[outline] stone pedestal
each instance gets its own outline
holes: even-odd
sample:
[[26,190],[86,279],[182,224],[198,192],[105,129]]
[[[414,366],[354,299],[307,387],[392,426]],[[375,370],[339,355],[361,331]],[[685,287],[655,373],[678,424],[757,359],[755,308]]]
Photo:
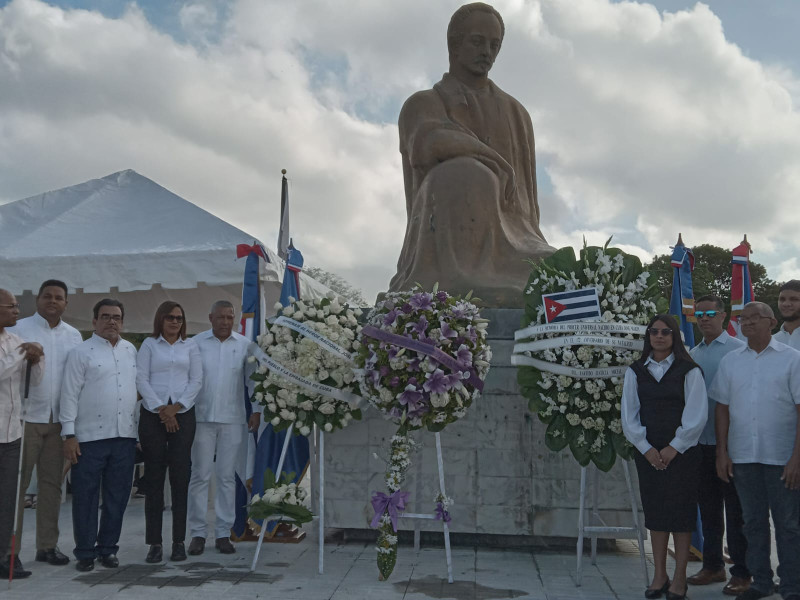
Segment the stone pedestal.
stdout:
[[[453,498],[451,532],[459,533],[577,538],[580,468],[567,450],[557,453],[550,451],[544,443],[545,426],[527,409],[527,402],[519,393],[515,368],[510,364],[514,331],[519,328],[523,311],[515,309],[484,309],[481,314],[490,320],[488,338],[494,354],[483,395],[472,406],[465,418],[447,427],[441,434],[447,495]],[[370,499],[374,491],[386,491],[383,479],[385,463],[372,455],[387,456],[390,439],[397,427],[373,410],[365,409],[363,420],[325,438],[326,525],[333,528],[368,529],[373,515]],[[412,459],[413,465],[403,489],[412,492],[408,512],[433,513],[438,486],[435,435],[422,429],[412,434],[423,447]],[[622,468],[617,464],[608,474],[600,473],[600,514],[609,526],[632,526],[632,517]],[[441,522],[421,521],[421,530],[441,531]],[[401,529],[413,529],[414,521],[401,521]]]

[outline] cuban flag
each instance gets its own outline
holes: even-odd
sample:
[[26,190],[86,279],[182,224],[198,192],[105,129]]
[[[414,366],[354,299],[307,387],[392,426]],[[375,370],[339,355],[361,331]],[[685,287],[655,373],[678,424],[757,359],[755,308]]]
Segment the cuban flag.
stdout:
[[741,338],[741,328],[739,324],[739,316],[746,304],[755,300],[749,269],[749,256],[752,251],[746,235],[740,245],[733,249],[732,254],[731,312],[727,332],[732,336]]
[[561,292],[542,295],[546,319],[546,323],[555,323],[599,319],[601,315],[599,300],[596,288],[592,287],[578,290]]

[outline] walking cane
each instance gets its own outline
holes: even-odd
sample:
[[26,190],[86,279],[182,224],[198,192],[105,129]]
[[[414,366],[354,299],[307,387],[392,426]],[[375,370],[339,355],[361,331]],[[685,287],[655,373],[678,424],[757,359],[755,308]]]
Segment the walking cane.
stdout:
[[23,468],[23,457],[25,433],[24,410],[27,404],[30,385],[32,363],[28,361],[26,367],[24,393],[23,403],[22,407],[23,417],[22,423],[23,433],[21,438],[16,491],[17,489],[14,523],[14,527],[11,544],[11,552],[9,564],[9,582],[8,586],[10,590],[13,579],[14,566],[16,557],[15,553],[16,545],[16,535],[19,519],[19,508],[20,504],[19,499],[20,490]]

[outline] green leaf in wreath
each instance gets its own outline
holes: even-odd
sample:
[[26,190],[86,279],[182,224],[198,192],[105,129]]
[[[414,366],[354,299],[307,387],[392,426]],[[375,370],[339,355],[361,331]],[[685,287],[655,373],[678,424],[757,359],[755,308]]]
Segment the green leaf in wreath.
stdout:
[[540,380],[541,382],[542,376],[541,371],[532,367],[520,366],[517,370],[517,380],[520,387],[537,388]]
[[579,464],[584,467],[588,465],[591,459],[589,451],[589,442],[582,444],[584,445],[579,445],[578,440],[578,436],[575,436],[569,443],[570,449],[574,457]]
[[318,427],[323,427],[325,422],[325,418],[323,414],[318,412],[317,411],[314,415],[314,421]]
[[612,444],[616,453],[625,460],[630,460],[633,456],[633,447],[622,434],[612,434]]
[[362,412],[360,408],[356,408],[358,409],[354,409],[351,411],[351,415],[354,420],[361,420],[362,418]]
[[445,427],[447,423],[443,422],[441,423],[430,423],[427,427],[429,431],[434,432],[434,433],[442,431]]
[[616,453],[613,446],[613,442],[607,438],[607,442],[601,449],[599,453],[592,455],[592,461],[602,472],[609,472],[615,463],[616,457]]
[[522,388],[521,393],[524,397],[529,398],[528,405],[530,412],[537,413],[546,409],[548,405],[539,395],[535,390],[530,390],[527,388]]
[[566,447],[569,442],[565,434],[567,422],[563,415],[557,414],[552,419],[549,424],[545,434],[545,443],[550,450],[559,451]]

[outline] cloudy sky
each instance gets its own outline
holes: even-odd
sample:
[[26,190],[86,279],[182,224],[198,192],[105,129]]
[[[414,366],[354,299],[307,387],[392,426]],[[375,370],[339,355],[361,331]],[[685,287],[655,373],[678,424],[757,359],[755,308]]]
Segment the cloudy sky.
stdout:
[[[293,237],[308,263],[338,272],[363,289],[368,297],[385,288],[394,272],[405,229],[405,206],[396,122],[401,103],[414,91],[432,86],[447,68],[445,32],[449,17],[461,2],[448,0],[406,0],[394,3],[371,0],[142,0],[138,3],[109,0],[0,0],[0,204],[131,168],[273,246],[276,242],[281,168],[289,170]],[[600,243],[613,233],[615,244],[644,258],[668,251],[680,231],[688,245],[709,242],[732,248],[746,232],[759,261],[777,281],[800,277],[800,108],[800,63],[795,44],[800,21],[800,5],[793,0],[751,2],[747,0],[624,2],[604,0],[495,0],[506,21],[506,38],[491,78],[529,108],[536,131],[542,229],[553,246]]]

